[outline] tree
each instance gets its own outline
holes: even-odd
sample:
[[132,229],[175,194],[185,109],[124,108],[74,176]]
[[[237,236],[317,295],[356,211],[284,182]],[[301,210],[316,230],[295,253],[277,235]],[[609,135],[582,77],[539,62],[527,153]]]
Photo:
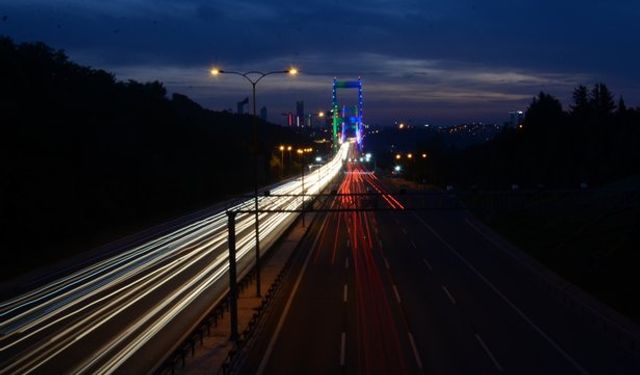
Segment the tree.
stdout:
[[588,90],[584,85],[580,85],[574,89],[572,96],[574,104],[571,107],[571,113],[574,117],[578,118],[583,119],[588,116],[590,109],[590,102]]
[[593,108],[596,115],[599,120],[606,118],[611,115],[615,111],[616,107],[613,95],[606,85],[602,83],[597,83],[592,90],[590,99],[592,108]]
[[624,99],[621,95],[618,104],[617,110],[619,114],[624,114],[627,110],[626,103],[625,105]]
[[559,100],[551,95],[543,92],[540,92],[538,96],[534,98],[527,111],[525,118],[525,128],[532,129],[540,129],[547,128],[551,126],[559,124],[562,120],[564,116],[562,106]]

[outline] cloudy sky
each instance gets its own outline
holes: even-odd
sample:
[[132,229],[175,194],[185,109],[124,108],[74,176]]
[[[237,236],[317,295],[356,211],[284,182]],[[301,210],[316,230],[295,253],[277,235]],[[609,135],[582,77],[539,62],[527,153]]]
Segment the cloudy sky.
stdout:
[[[318,111],[329,107],[332,78],[346,79],[363,77],[365,99],[365,121],[383,125],[396,120],[449,124],[465,121],[505,121],[510,110],[524,109],[538,90],[548,91],[568,103],[572,89],[578,84],[607,83],[614,93],[623,95],[628,105],[640,106],[640,0],[351,0],[345,1],[315,0],[0,0],[0,33],[19,41],[43,41],[55,48],[65,50],[74,61],[114,72],[119,79],[162,80],[170,92],[182,92],[210,109],[235,108],[235,103],[249,94],[250,86],[239,77],[224,75],[214,79],[207,74],[212,65],[231,70],[278,70],[294,64],[303,73],[295,78],[277,75],[266,78],[258,87],[258,106],[267,105],[271,122],[282,122],[281,112],[295,111],[295,100],[304,100],[307,111]],[[350,100],[353,93],[344,92],[345,99]]]

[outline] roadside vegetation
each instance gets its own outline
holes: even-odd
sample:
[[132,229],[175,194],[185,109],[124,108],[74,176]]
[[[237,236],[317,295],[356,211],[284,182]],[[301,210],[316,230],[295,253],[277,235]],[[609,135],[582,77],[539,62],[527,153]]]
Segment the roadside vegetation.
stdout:
[[[113,75],[103,70],[78,65],[70,61],[63,51],[54,50],[41,43],[17,44],[7,38],[0,38],[0,117],[0,220],[3,254],[0,278],[5,280],[32,269],[84,251],[190,211],[202,208],[232,195],[253,191],[253,158],[251,117],[206,110],[184,95],[174,94],[169,98],[162,82],[117,81]],[[281,176],[279,144],[309,145],[309,138],[272,124],[260,122],[260,157],[259,184],[271,184]],[[299,169],[291,160],[288,172],[296,174]]]

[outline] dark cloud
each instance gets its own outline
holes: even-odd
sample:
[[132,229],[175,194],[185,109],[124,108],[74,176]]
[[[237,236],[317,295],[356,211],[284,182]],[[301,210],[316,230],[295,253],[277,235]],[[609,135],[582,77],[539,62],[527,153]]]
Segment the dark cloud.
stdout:
[[[294,95],[321,102],[327,99],[319,80],[339,76],[364,76],[376,90],[369,97],[386,102],[386,113],[373,111],[380,122],[399,115],[393,112],[411,112],[414,117],[428,117],[437,112],[435,120],[455,121],[473,117],[473,112],[500,120],[513,106],[525,106],[530,97],[542,88],[566,99],[576,83],[607,82],[633,105],[640,104],[640,53],[635,46],[640,44],[640,3],[630,0],[606,1],[492,0],[426,1],[371,0],[347,1],[313,0],[309,1],[165,0],[60,1],[34,0],[6,0],[0,31],[20,41],[41,40],[68,51],[72,58],[88,64],[114,70],[122,77],[159,79],[170,83],[168,88],[184,91],[207,105],[226,108],[218,100],[234,100],[229,97],[205,95],[198,78],[212,63],[239,69],[278,68],[290,64],[300,65],[306,74],[296,82],[306,79],[319,83],[296,88]],[[270,105],[283,110],[289,103],[272,100]],[[432,107],[452,109],[449,115],[444,110],[428,111]],[[219,84],[206,80],[209,91]],[[474,98],[486,98],[482,106]]]

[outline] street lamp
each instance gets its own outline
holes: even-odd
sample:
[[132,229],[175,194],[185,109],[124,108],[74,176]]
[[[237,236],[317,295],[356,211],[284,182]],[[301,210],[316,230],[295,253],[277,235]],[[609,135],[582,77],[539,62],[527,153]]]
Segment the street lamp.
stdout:
[[258,71],[239,72],[223,70],[215,67],[210,70],[211,75],[216,76],[223,74],[231,74],[240,76],[246,79],[252,85],[253,128],[254,160],[253,166],[254,178],[254,198],[255,220],[255,239],[256,245],[255,249],[256,259],[256,282],[257,296],[261,297],[260,268],[259,224],[258,199],[258,172],[257,168],[258,158],[258,132],[256,112],[256,85],[266,76],[274,74],[288,74],[293,76],[298,74],[298,70],[292,66],[286,70],[272,71],[265,73]]
[[[291,67],[286,70],[273,71],[265,73],[258,71],[250,71],[242,73],[243,72],[231,71],[224,70],[217,68],[212,68],[210,71],[211,75],[216,76],[223,74],[231,74],[238,75],[244,78],[252,85],[253,107],[253,112],[254,118],[256,115],[256,85],[265,77],[269,75],[276,74],[288,74],[294,76],[298,74],[298,69]],[[258,77],[252,79],[251,77]]]

